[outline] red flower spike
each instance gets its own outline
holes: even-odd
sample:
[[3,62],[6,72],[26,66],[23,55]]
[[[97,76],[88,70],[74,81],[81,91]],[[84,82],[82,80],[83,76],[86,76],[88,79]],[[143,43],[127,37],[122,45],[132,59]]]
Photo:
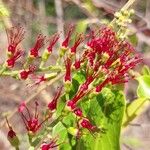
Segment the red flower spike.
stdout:
[[66,71],[65,78],[64,78],[66,83],[66,81],[71,81],[71,59],[67,57],[67,59],[65,61],[65,65]]
[[[34,116],[32,116],[28,108],[25,104],[24,102],[22,103],[21,103],[18,109],[18,110],[20,113],[23,121],[25,125],[28,132],[30,132],[34,133],[38,131],[43,123],[47,120],[50,116],[49,116],[44,120],[40,123],[39,124],[38,111],[38,104],[39,103],[35,102],[35,112]],[[24,113],[25,109],[27,113],[27,114]]]
[[33,48],[31,48],[30,53],[30,57],[31,57],[35,58],[39,56],[38,52],[39,54],[39,50],[42,46],[43,47],[45,40],[46,37],[41,34],[39,34],[36,40],[36,42]]
[[6,30],[8,41],[8,45],[9,43],[8,48],[8,52],[11,52],[9,53],[14,54],[16,51],[18,44],[24,39],[24,35],[25,33],[24,28],[17,26],[18,27],[13,27],[9,29]]
[[6,67],[13,68],[18,58],[19,59],[23,54],[23,52],[18,50],[19,51],[14,52],[16,53],[6,61],[8,63],[6,65],[8,66]]
[[54,35],[53,35],[49,42],[49,45],[47,49],[49,53],[51,53],[54,46],[60,37],[61,36],[57,33]]
[[62,43],[62,47],[67,48],[69,44],[72,33],[73,33],[74,27],[75,26],[71,25],[65,39]]
[[56,109],[58,100],[61,94],[62,88],[63,87],[56,89],[58,90],[53,99],[48,105],[48,108],[52,111]]
[[43,143],[41,147],[41,150],[50,150],[60,145],[61,144],[56,144],[57,140],[58,139],[52,139],[50,143],[46,144],[48,143]]
[[84,120],[83,118],[80,122],[81,127],[88,129],[90,131],[95,131],[95,130],[97,127],[91,124],[89,120],[84,118]]
[[79,46],[82,41],[83,43],[84,37],[83,39],[83,34],[78,34],[75,39],[75,43],[74,44],[71,48],[71,53],[75,54],[76,52],[77,47]]

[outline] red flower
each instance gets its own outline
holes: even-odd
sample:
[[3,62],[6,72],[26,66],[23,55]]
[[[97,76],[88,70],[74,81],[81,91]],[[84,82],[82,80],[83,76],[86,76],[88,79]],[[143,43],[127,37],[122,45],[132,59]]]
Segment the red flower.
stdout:
[[73,33],[74,27],[75,26],[71,25],[65,39],[62,43],[62,47],[67,48],[69,44],[72,33]]
[[71,81],[71,59],[67,57],[67,59],[65,61],[66,74],[65,75],[65,83],[67,81]]
[[30,51],[30,57],[34,57],[34,58],[39,56],[38,52],[39,54],[39,49],[44,45],[45,39],[46,37],[41,34],[39,34],[36,40],[36,42],[34,46]]
[[75,63],[72,65],[76,68],[74,69],[79,69],[81,65],[81,61],[79,60],[75,60]]
[[75,108],[73,112],[77,115],[75,116],[83,117],[83,114],[81,109],[79,108]]
[[50,150],[60,145],[55,143],[57,142],[57,139],[52,139],[50,143],[46,144],[48,143],[43,143],[41,147],[41,150]]
[[55,110],[57,106],[57,102],[61,94],[62,88],[63,87],[59,88],[58,89],[58,90],[53,99],[48,105],[48,107],[51,111]]
[[12,68],[13,68],[18,58],[19,59],[23,54],[23,52],[18,50],[19,51],[16,51],[14,55],[10,57],[7,61],[7,65],[6,63],[7,67]]
[[55,35],[53,35],[49,42],[49,45],[47,49],[49,53],[51,53],[54,46],[58,40],[60,36],[57,32]]
[[38,85],[42,83],[43,82],[47,81],[47,77],[46,79],[45,75],[37,76],[33,75],[32,78],[32,79],[36,80],[34,82],[36,83],[31,84],[31,86]]
[[83,39],[83,34],[78,34],[75,39],[75,43],[74,44],[71,48],[71,53],[74,53],[72,54],[76,53],[76,50],[78,46],[79,46],[82,41],[83,43],[84,37]]
[[90,131],[95,131],[95,130],[97,127],[91,124],[89,120],[84,118],[80,121],[80,126],[89,130]]
[[24,80],[26,80],[30,74],[34,72],[35,70],[35,66],[30,66],[28,70],[24,70],[20,72],[20,78]]
[[[43,120],[40,124],[39,121],[38,108],[38,104],[39,103],[35,102],[35,112],[34,116],[32,116],[28,108],[25,103],[26,102],[22,102],[19,107],[18,110],[21,114],[22,119],[26,127],[27,131],[30,131],[34,133],[38,131],[43,123],[47,120],[50,116],[49,116]],[[26,109],[27,114],[24,114],[24,112]]]
[[9,53],[14,54],[16,51],[18,44],[24,39],[24,35],[25,33],[24,28],[17,26],[18,27],[13,27],[9,29],[6,30],[8,41],[8,45],[9,43],[8,48],[8,52],[11,52]]
[[89,92],[88,89],[90,82],[91,84],[94,79],[92,76],[88,76],[85,82],[80,86],[78,91],[76,95],[71,99],[73,100],[68,101],[67,106],[68,106],[72,109],[74,109],[76,105],[77,102]]

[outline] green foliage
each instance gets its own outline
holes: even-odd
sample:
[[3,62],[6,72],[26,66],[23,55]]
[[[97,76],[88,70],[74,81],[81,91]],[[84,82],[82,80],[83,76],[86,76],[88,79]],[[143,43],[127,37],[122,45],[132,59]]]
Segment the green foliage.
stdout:
[[150,75],[150,68],[149,67],[145,65],[142,69],[142,74],[145,75]]
[[145,76],[141,76],[136,79],[139,81],[139,85],[137,91],[138,97],[143,98],[150,98],[150,75],[143,75]]
[[88,24],[87,20],[82,20],[78,21],[78,22],[76,26],[76,29],[77,33],[82,33],[86,32],[86,31]]
[[[124,103],[124,97],[122,93],[122,92],[116,90],[112,91],[111,91],[104,89],[103,89],[101,93],[98,95],[89,100],[87,101],[89,102],[82,104],[85,105],[87,117],[97,126],[99,127],[99,131],[92,136],[93,135],[88,134],[82,137],[78,144],[78,149],[97,150],[101,147],[102,150],[119,150],[120,148],[119,142],[121,125],[122,123],[122,119],[124,111],[125,104]],[[110,99],[105,99],[106,97],[107,94]],[[89,105],[88,109],[87,106],[87,105]]]
[[[143,108],[142,106],[147,104],[148,102],[145,98],[139,98],[135,100],[131,103],[127,105],[124,116],[123,121],[123,127],[127,127],[128,124],[134,119],[142,112]],[[147,103],[145,103],[146,101]]]
[[0,18],[3,17],[9,16],[9,11],[7,9],[4,5],[4,3],[3,5],[0,1]]
[[150,71],[149,67],[145,65],[142,69],[142,75],[136,78],[138,80],[139,84],[137,90],[137,92],[138,98],[131,103],[129,103],[126,107],[126,108],[123,120],[123,128],[127,127],[130,122],[134,119],[142,112],[145,107],[143,106],[147,106],[149,103],[148,99],[150,99]]
[[128,37],[131,43],[135,46],[137,46],[138,42],[138,38],[137,38],[136,34],[131,34],[133,35],[129,35],[129,37]]
[[[96,125],[98,127],[97,132],[93,133],[85,129],[83,131],[83,136],[78,140],[76,142],[74,137],[68,133],[69,136],[67,136],[67,130],[70,126],[74,126],[77,122],[75,121],[77,121],[75,117],[72,113],[68,112],[66,114],[63,118],[62,122],[59,122],[53,129],[53,135],[59,135],[60,141],[61,142],[70,143],[67,145],[72,145],[72,146],[70,147],[80,150],[84,149],[89,150],[99,150],[100,146],[103,150],[119,150],[120,148],[119,142],[120,138],[120,132],[124,110],[125,105],[124,101],[124,97],[121,91],[117,90],[111,90],[107,88],[104,88],[101,93],[91,98],[85,97],[79,104],[83,111],[84,115],[88,117],[92,124]],[[70,92],[69,95],[71,97],[76,93],[79,85],[85,81],[85,76],[83,72],[78,72],[78,73],[74,75],[72,87]],[[65,146],[65,149],[62,145],[60,149],[64,149],[68,150],[71,148]],[[65,104],[65,96],[63,96],[62,99],[63,100],[61,103]],[[62,106],[60,110],[62,111]],[[73,146],[72,141],[74,141],[73,144],[74,142]],[[64,109],[64,104],[63,107]],[[68,140],[69,137],[69,142]]]

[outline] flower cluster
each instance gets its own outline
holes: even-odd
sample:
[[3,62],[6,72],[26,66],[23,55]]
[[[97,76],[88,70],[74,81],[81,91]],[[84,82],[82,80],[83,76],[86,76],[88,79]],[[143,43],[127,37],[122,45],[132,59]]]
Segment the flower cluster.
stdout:
[[[59,51],[59,55],[56,61],[56,65],[48,66],[44,66],[53,51],[55,45],[56,45],[60,35],[59,33],[54,34],[46,43],[46,38],[43,34],[39,34],[34,45],[29,51],[26,62],[21,70],[17,70],[15,75],[20,79],[24,80],[29,79],[29,75],[33,77],[35,81],[34,85],[51,80],[61,73],[63,73],[64,85],[57,89],[53,99],[49,102],[47,106],[48,114],[41,122],[39,118],[38,107],[39,103],[35,102],[35,111],[34,115],[30,111],[25,103],[26,102],[21,103],[18,110],[21,115],[23,121],[28,132],[35,134],[48,119],[51,118],[53,113],[55,113],[58,107],[60,98],[62,93],[66,97],[65,106],[62,111],[62,116],[67,113],[72,113],[77,123],[75,127],[68,128],[68,132],[74,135],[79,138],[81,135],[81,131],[84,129],[91,132],[95,132],[99,127],[91,123],[91,118],[89,118],[84,114],[82,109],[79,104],[85,97],[90,97],[92,93],[94,96],[101,92],[103,88],[107,86],[111,87],[116,84],[122,84],[127,82],[134,77],[130,75],[130,70],[134,68],[138,64],[141,62],[141,58],[139,54],[137,54],[135,50],[132,46],[128,41],[124,39],[120,39],[111,27],[102,26],[99,30],[92,31],[88,34],[84,34],[82,33],[76,34],[74,41],[72,45],[71,39],[74,31],[74,26],[70,26],[70,27],[64,40],[61,44]],[[2,69],[1,74],[8,75],[7,71],[11,69],[15,64],[17,60],[24,53],[17,47],[23,39],[25,33],[23,28],[18,28],[13,28],[7,33],[9,41],[8,52],[8,58],[6,62],[6,70]],[[69,95],[73,86],[73,75],[82,71],[85,77],[85,78],[77,88],[78,88],[75,94],[72,96]],[[41,147],[42,150],[47,150],[59,146],[56,144],[57,140],[55,139],[48,144],[44,143]],[[40,64],[36,66],[32,62],[40,58]],[[40,53],[40,49],[48,43],[47,47],[44,51]],[[13,133],[9,125],[11,136],[16,136],[15,131]],[[79,56],[78,51],[80,54]]]
[[[73,97],[73,98],[67,101],[67,107],[78,116],[79,116],[81,120],[82,120],[80,124],[81,126],[90,130],[94,128],[90,123],[88,119],[83,119],[84,117],[82,113],[81,109],[78,108],[78,102],[83,98],[93,92],[96,94],[97,93],[101,92],[102,88],[108,85],[109,84],[113,85],[115,84],[119,84],[127,82],[132,76],[130,78],[129,70],[133,68],[139,63],[141,62],[141,58],[139,54],[137,54],[135,50],[129,42],[125,40],[120,40],[112,29],[108,27],[102,27],[97,31],[92,31],[85,46],[85,49],[82,55],[79,60],[74,62],[76,69],[81,68],[79,69],[85,70],[86,78],[85,82],[80,85],[77,92]],[[67,60],[66,71],[65,82],[66,80],[66,75],[68,78],[70,82],[71,80],[71,73],[70,68],[73,63],[71,63],[69,57]]]

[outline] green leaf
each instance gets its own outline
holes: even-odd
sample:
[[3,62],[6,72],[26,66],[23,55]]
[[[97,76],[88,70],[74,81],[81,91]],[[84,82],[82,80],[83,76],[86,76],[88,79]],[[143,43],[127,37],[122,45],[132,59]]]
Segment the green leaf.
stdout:
[[71,150],[70,142],[68,136],[67,130],[65,126],[60,122],[58,122],[54,127],[52,132],[52,136],[54,137],[58,137],[58,139],[57,143],[59,144],[60,143],[59,149],[62,150]]
[[150,68],[148,66],[144,65],[144,67],[142,69],[142,74],[145,75],[150,75]]
[[59,138],[58,142],[60,143],[64,142],[67,136],[67,131],[63,124],[60,122],[58,122],[53,128],[52,133],[53,137],[57,137],[59,134],[59,137],[58,140]]
[[[80,150],[84,149],[89,150],[100,150],[98,149],[105,150],[119,150],[120,148],[120,133],[125,104],[124,100],[124,96],[121,91],[113,90],[111,91],[110,89],[104,88],[100,94],[96,96],[89,100],[90,104],[89,111],[87,112],[87,116],[93,124],[99,127],[100,131],[93,136],[90,133],[81,138],[77,145],[77,149]],[[82,109],[84,109],[84,101],[82,105]],[[102,130],[105,129],[105,132]]]
[[128,36],[129,39],[131,43],[135,46],[138,44],[138,39],[135,33],[133,34]]
[[123,119],[123,127],[125,127],[134,119],[142,112],[143,108],[146,108],[144,106],[148,104],[149,104],[147,100],[148,99],[143,98],[139,98],[135,100],[131,103],[127,105]]
[[150,76],[146,75],[142,76],[141,76],[137,78],[137,79],[139,83],[139,85],[137,89],[137,93],[138,97],[143,98],[150,98]]
[[79,33],[85,33],[87,28],[88,23],[87,20],[82,20],[78,21],[78,22],[76,26],[76,32]]

